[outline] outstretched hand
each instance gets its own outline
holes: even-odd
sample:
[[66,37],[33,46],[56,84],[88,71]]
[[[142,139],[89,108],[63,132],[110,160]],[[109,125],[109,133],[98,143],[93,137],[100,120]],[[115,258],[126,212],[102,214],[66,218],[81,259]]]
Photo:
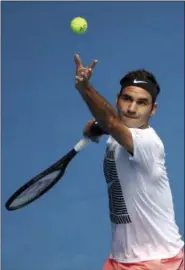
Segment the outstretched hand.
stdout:
[[93,73],[93,71],[98,61],[97,60],[93,60],[93,62],[89,65],[86,67],[83,66],[80,56],[77,54],[75,54],[74,58],[76,65],[75,83],[75,85],[78,90],[82,90],[87,84]]

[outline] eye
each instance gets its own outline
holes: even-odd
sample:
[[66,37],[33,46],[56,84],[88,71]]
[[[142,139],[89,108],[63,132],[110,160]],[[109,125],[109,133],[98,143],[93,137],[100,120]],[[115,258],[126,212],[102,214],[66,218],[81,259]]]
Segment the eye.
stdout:
[[147,101],[141,100],[136,103],[139,105],[147,105]]
[[132,97],[126,95],[122,95],[121,98],[126,101],[132,101]]

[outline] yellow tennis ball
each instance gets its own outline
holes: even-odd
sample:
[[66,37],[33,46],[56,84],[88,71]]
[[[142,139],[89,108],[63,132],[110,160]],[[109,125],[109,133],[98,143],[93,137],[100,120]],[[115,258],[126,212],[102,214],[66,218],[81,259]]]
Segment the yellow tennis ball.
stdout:
[[88,26],[87,22],[84,18],[80,17],[75,17],[77,18],[74,18],[71,22],[70,26],[72,31],[77,34],[84,34],[86,31]]

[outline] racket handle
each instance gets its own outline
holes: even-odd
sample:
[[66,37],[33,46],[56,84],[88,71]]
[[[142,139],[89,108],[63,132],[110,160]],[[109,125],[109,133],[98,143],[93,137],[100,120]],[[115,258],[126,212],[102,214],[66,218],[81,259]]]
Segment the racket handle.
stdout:
[[94,121],[90,128],[90,131],[93,136],[100,136],[104,134],[108,134],[105,132],[104,132],[97,121]]
[[81,151],[88,146],[90,142],[91,142],[89,138],[83,137],[85,138],[83,138],[75,145],[73,149],[74,149],[76,153],[80,152]]
[[[109,134],[105,132],[104,132],[99,125],[97,121],[94,121],[90,128],[90,133],[91,131],[92,136],[97,137],[97,143],[98,141],[100,136],[104,134]],[[75,145],[73,149],[76,151],[74,152],[79,152],[81,151],[88,146],[88,144],[92,141],[89,138],[85,137],[83,138]]]

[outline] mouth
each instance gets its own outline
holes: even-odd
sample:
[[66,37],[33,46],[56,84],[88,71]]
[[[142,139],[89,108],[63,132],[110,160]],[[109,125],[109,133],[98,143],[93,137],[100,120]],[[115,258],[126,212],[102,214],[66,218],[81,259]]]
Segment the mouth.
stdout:
[[137,119],[137,117],[130,116],[123,114],[124,117],[131,119]]

